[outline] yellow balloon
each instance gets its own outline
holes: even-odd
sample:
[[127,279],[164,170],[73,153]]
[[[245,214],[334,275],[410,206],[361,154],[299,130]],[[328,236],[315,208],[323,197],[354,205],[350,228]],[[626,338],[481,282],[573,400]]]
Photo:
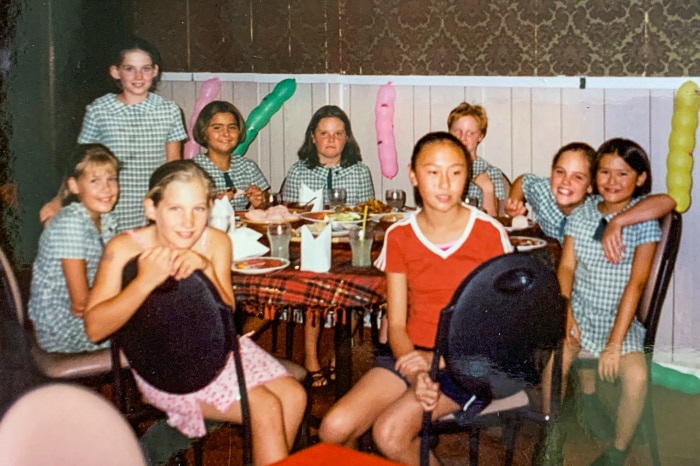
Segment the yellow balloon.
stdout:
[[694,134],[698,125],[698,116],[697,111],[694,112],[689,109],[684,109],[680,110],[675,110],[673,114],[671,123],[672,127],[672,131],[687,131],[692,134]]
[[676,171],[690,173],[692,169],[693,165],[693,157],[688,153],[675,151],[669,153],[667,159],[667,168],[669,172],[674,172]]
[[669,149],[671,153],[677,150],[680,152],[688,153],[692,153],[695,143],[695,139],[694,134],[692,134],[688,131],[672,131],[669,137]]
[[674,100],[674,104],[675,108],[682,107],[687,107],[697,113],[698,109],[700,109],[700,89],[694,81],[689,80],[682,84],[677,91]]
[[670,191],[677,188],[689,191],[692,184],[692,178],[690,172],[669,171],[666,177],[666,181],[667,189]]

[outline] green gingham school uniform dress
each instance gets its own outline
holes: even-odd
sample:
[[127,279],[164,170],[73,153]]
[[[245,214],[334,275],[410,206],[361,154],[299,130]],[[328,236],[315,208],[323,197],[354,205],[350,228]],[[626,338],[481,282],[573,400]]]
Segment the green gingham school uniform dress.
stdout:
[[[536,221],[546,236],[557,239],[561,245],[564,240],[564,235],[566,223],[568,217],[561,212],[551,191],[550,182],[549,178],[541,177],[531,174],[525,174],[522,179],[522,189],[524,196],[532,210]],[[583,203],[589,203],[593,201],[589,195]]]
[[[206,155],[200,153],[192,159],[213,177],[217,193],[225,192],[228,188],[224,172],[228,175],[233,185],[237,189],[246,190],[250,184],[255,185],[266,191],[270,186],[268,182],[255,162],[243,156],[232,155],[229,169],[225,172],[219,169]],[[244,210],[249,202],[247,196],[238,196],[231,199],[231,204],[234,210]]]
[[165,99],[157,94],[149,93],[147,99],[139,104],[127,105],[118,100],[116,94],[109,93],[88,104],[78,143],[101,143],[108,147],[121,161],[121,169],[119,174],[120,196],[114,210],[120,231],[141,226],[146,223],[142,202],[148,190],[148,181],[154,170],[166,161],[166,143],[181,141],[188,137],[183,125],[181,109],[173,102]]
[[34,262],[28,313],[34,324],[36,337],[40,347],[47,351],[68,353],[97,350],[109,346],[109,341],[99,345],[91,343],[85,333],[82,319],[74,316],[71,312],[71,303],[61,261],[63,259],[85,259],[88,284],[91,288],[104,246],[116,233],[116,223],[113,214],[109,213],[101,215],[102,234],[100,234],[83,204],[75,202],[63,208],[59,212],[49,223],[41,234],[38,254]]
[[[603,216],[596,207],[602,199],[600,196],[592,196],[592,202],[588,202],[576,209],[569,218],[566,229],[566,235],[574,238],[574,247],[577,263],[575,271],[571,302],[574,315],[580,330],[582,346],[597,357],[605,347],[614,324],[620,300],[630,277],[634,254],[636,247],[642,244],[659,241],[662,235],[658,221],[654,220],[628,226],[621,230],[625,249],[621,263],[616,264],[606,261],[600,240],[594,239],[594,234],[603,220],[608,221],[618,213]],[[622,345],[622,354],[643,350],[645,328],[635,317],[632,322]],[[624,210],[631,207],[644,197],[637,197]]]
[[288,173],[284,184],[283,199],[289,202],[298,202],[300,189],[303,182],[312,190],[326,189],[330,172],[331,172],[332,188],[346,188],[348,205],[354,205],[374,197],[374,190],[369,169],[364,163],[358,162],[348,167],[336,166],[329,169],[323,166],[317,166],[312,169],[307,168],[305,161],[300,160],[293,164]]
[[[471,180],[472,180],[482,173],[486,173],[494,185],[494,189],[495,197],[500,200],[506,199],[507,195],[503,181],[502,172],[500,169],[488,163],[487,161],[480,157],[476,157],[471,168],[472,175]],[[483,194],[480,188],[471,181],[468,188],[467,197],[477,197],[480,206],[482,205],[483,199]]]

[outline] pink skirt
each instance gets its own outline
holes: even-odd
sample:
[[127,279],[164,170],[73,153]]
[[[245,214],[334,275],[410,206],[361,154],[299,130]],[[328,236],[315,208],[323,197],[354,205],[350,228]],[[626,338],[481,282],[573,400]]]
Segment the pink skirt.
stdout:
[[[195,392],[187,394],[172,394],[158,389],[149,384],[133,370],[135,380],[143,396],[147,402],[167,414],[169,424],[179,430],[188,437],[201,437],[207,433],[199,403],[205,403],[212,406],[222,412],[228,411],[232,404],[239,401],[240,396],[235,367],[235,363],[231,353],[222,372],[207,386]],[[247,337],[240,337],[239,342],[247,389],[251,389],[275,379],[289,375],[285,368],[281,365],[277,359],[258,346]]]

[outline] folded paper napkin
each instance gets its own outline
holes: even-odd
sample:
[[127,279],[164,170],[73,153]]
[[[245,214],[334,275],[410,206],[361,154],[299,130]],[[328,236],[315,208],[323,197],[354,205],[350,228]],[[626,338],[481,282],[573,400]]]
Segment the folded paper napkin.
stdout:
[[323,188],[315,191],[308,187],[306,184],[302,183],[300,188],[299,195],[299,202],[300,206],[305,204],[313,200],[311,211],[316,212],[323,210]]
[[215,200],[209,215],[209,225],[223,231],[227,231],[229,226],[235,224],[235,212],[228,198],[225,197],[220,199]]
[[252,257],[258,257],[263,255],[269,251],[269,248],[258,242],[258,239],[263,235],[247,227],[235,228],[235,224],[232,224],[232,226],[228,233],[232,243],[233,249],[233,259],[234,261]]
[[331,265],[331,225],[326,226],[315,238],[307,225],[301,226],[301,270],[320,272],[329,272]]

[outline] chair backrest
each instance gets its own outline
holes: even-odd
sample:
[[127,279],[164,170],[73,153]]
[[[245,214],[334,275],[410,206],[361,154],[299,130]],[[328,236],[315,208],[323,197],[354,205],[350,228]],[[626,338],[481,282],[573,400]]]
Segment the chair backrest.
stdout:
[[4,251],[0,247],[0,272],[2,283],[3,293],[5,297],[6,303],[10,311],[15,314],[18,321],[24,329],[25,323],[25,310],[21,291],[13,269]]
[[663,305],[675,264],[680,244],[682,229],[682,218],[678,212],[673,211],[660,220],[662,235],[657,247],[652,263],[649,278],[638,306],[637,313],[638,320],[646,327],[645,348],[649,351],[653,348]]
[[527,254],[514,253],[500,256],[487,261],[472,272],[457,289],[450,304],[441,314],[436,351],[442,353],[453,377],[466,390],[477,395],[477,399],[486,404],[493,398],[509,396],[528,386],[538,383],[544,360],[559,344],[564,337],[566,312],[556,276],[543,262]]
[[0,423],[0,464],[27,465],[49,464],[62,466],[115,465],[146,465],[142,450],[134,433],[129,425],[112,404],[99,395],[85,388],[64,384],[49,384],[26,393],[11,406]]
[[[168,279],[150,294],[126,324],[114,334],[113,340],[125,354],[131,367],[150,384],[162,390],[172,393],[190,393],[201,389],[214,379],[223,368],[234,344],[235,334],[232,308],[223,302],[215,288],[203,273],[196,271],[184,280]],[[136,276],[138,263],[136,258],[124,266],[124,287]]]

